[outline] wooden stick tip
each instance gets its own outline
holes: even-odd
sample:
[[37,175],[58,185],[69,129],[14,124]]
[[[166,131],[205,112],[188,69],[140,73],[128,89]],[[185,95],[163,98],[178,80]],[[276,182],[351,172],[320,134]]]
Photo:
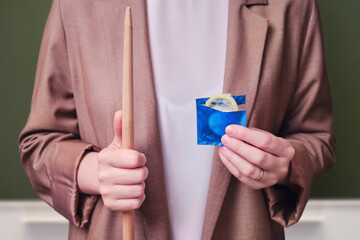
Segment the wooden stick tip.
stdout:
[[126,8],[125,17],[125,24],[126,26],[130,26],[131,28],[132,24],[131,9],[128,5]]

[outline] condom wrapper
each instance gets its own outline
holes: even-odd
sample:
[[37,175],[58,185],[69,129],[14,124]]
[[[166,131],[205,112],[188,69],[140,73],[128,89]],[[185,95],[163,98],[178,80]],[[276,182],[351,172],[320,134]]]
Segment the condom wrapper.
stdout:
[[[197,116],[197,141],[198,145],[205,145],[224,146],[221,142],[221,138],[225,133],[225,129],[228,125],[235,124],[241,125],[246,127],[246,111],[244,110],[239,111],[225,112],[218,110],[205,106],[206,101],[210,98],[200,98],[196,100]],[[245,95],[241,95],[239,96],[232,96],[239,106],[245,104]]]

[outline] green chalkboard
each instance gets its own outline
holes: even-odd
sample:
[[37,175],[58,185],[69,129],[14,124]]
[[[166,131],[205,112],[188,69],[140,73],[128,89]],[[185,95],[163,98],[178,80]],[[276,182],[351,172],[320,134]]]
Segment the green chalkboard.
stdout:
[[[0,5],[0,73],[1,78],[0,85],[1,127],[0,143],[1,149],[0,172],[0,199],[12,199],[37,198],[20,164],[17,142],[17,138],[26,121],[29,112],[37,59],[42,34],[51,3],[51,1],[39,0],[1,0]],[[360,142],[357,138],[360,134],[360,32],[360,1],[356,0],[339,1],[335,0],[319,0],[325,43],[327,67],[332,90],[335,118],[334,130],[337,138],[337,147],[336,151],[337,165],[320,179],[314,182],[312,193],[312,198],[360,198],[360,187],[358,174],[360,169]]]
[[360,183],[359,179],[360,161],[360,130],[360,57],[360,1],[356,0],[337,1],[335,0],[320,0],[319,3],[323,29],[328,73],[330,81],[333,99],[334,109],[334,131],[337,139],[336,148],[336,154],[337,162],[334,168],[318,180],[314,182],[312,190],[312,197],[317,198],[360,198]]
[[0,0],[0,73],[1,78],[0,85],[1,127],[0,143],[1,149],[0,172],[0,199],[36,198],[36,196],[24,172],[20,163],[17,142],[18,135],[25,124],[29,111],[38,54],[42,35],[48,13],[51,5],[51,1],[39,0]]

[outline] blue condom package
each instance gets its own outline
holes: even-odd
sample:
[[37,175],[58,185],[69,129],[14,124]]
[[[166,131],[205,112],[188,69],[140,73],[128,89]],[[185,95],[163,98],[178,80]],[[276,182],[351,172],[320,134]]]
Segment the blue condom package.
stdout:
[[[197,141],[198,145],[205,145],[224,146],[221,142],[221,138],[225,133],[225,129],[228,125],[235,124],[241,125],[246,127],[246,110],[239,111],[225,112],[209,107],[205,106],[206,101],[210,98],[200,98],[196,99],[197,117]],[[233,97],[238,105],[242,105],[245,104],[245,94],[240,96],[233,96]]]

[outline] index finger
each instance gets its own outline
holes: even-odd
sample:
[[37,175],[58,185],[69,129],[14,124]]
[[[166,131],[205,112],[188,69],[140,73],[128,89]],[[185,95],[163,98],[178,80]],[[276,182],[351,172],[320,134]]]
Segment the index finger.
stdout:
[[284,146],[288,146],[281,141],[286,141],[268,132],[258,129],[254,128],[250,128],[244,127],[240,125],[228,125],[225,130],[227,134],[234,138],[244,141],[249,144],[271,154],[278,156],[282,156],[285,149]]
[[132,149],[116,149],[115,152],[117,153],[117,157],[111,164],[115,167],[132,169],[144,166],[146,163],[146,157],[144,154]]
[[146,156],[142,153],[139,152],[135,150],[127,149],[110,149],[108,150],[104,150],[99,153],[98,157],[99,161],[105,162],[117,168],[124,168],[131,169],[141,167],[145,165],[146,163]]

